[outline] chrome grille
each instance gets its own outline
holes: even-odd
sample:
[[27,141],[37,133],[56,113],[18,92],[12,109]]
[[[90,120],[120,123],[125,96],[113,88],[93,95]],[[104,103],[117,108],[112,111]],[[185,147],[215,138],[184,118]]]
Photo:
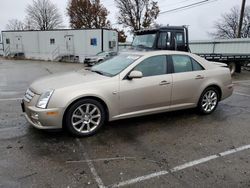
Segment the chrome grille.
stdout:
[[29,89],[26,90],[28,91],[26,91],[24,96],[24,100],[29,103],[30,101],[31,103],[31,101],[34,96],[36,94]]

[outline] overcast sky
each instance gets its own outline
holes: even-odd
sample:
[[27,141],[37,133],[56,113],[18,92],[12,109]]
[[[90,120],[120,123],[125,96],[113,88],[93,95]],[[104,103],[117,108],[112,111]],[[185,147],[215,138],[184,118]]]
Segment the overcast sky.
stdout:
[[[221,14],[229,11],[234,6],[240,7],[241,3],[241,0],[215,0],[213,2],[185,10],[163,14],[160,14],[157,20],[157,23],[165,25],[167,24],[174,25],[189,25],[189,30],[190,40],[210,39],[208,33],[212,31],[213,23],[220,18]],[[25,17],[25,9],[28,3],[32,3],[32,0],[1,0],[0,9],[0,30],[6,30],[6,25],[10,19],[16,19],[23,20]],[[165,11],[191,4],[202,0],[157,0],[161,11]],[[115,6],[114,0],[101,0],[105,7],[108,9],[110,13],[108,17],[113,24],[117,23],[116,22],[116,16],[118,11]],[[66,7],[69,0],[50,0],[57,5],[64,19],[64,24],[67,29],[69,27],[69,23],[68,18],[66,14]],[[249,0],[247,0],[247,5],[250,5]],[[131,37],[128,38],[131,40]]]

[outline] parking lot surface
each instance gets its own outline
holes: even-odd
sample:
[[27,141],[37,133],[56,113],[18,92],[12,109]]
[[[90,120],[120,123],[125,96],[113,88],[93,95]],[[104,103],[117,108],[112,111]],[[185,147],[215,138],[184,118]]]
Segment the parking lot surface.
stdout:
[[81,64],[60,63],[37,61],[19,61],[0,59],[0,154],[0,187],[63,187],[67,188],[78,187],[250,187],[250,72],[244,72],[234,77],[234,93],[231,97],[220,103],[217,109],[213,114],[206,116],[200,116],[192,109],[123,120],[108,123],[97,135],[86,138],[73,138],[63,131],[43,131],[32,128],[25,119],[21,111],[20,100],[30,83],[41,76],[84,68]]

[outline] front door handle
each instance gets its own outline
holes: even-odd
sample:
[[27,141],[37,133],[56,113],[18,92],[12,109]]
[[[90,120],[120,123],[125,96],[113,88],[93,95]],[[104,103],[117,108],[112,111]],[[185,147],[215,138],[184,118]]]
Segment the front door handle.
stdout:
[[162,81],[161,81],[159,85],[162,86],[163,85],[167,85],[171,83],[165,80],[164,80]]
[[197,79],[204,79],[204,76],[200,75],[198,75],[194,78]]

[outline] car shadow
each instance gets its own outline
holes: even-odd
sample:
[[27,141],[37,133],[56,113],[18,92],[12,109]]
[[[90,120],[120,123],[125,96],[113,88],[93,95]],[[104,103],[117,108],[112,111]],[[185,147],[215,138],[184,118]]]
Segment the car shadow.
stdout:
[[166,130],[171,129],[175,126],[185,126],[185,121],[188,121],[188,119],[201,119],[204,117],[199,115],[198,114],[196,110],[197,109],[189,109],[185,110],[182,110],[170,112],[161,113],[152,115],[143,116],[108,122],[103,128],[97,135],[99,137],[106,137],[104,138],[110,137],[114,138],[115,137],[122,138],[126,140],[130,140],[133,141],[133,139],[140,135],[149,134],[153,132],[161,131],[165,131]]
[[[171,127],[173,123],[177,120],[183,119],[184,120],[190,117],[191,116],[199,116],[196,110],[194,109],[189,109],[185,110],[182,110],[170,112],[161,113],[157,114],[143,116],[125,119],[113,121],[111,122],[107,122],[103,127],[97,134],[90,137],[84,137],[87,138],[102,136],[107,136],[107,132],[111,136],[112,134],[116,135],[120,132],[122,134],[125,132],[135,129],[139,129],[140,130],[140,134],[143,134],[149,131],[164,127],[167,128],[167,127]],[[75,138],[67,132],[68,131],[64,129],[48,130],[41,130],[34,128],[31,125],[28,129],[28,135],[32,135],[32,137],[36,137],[38,139],[44,140],[53,138],[54,139],[70,139]]]

